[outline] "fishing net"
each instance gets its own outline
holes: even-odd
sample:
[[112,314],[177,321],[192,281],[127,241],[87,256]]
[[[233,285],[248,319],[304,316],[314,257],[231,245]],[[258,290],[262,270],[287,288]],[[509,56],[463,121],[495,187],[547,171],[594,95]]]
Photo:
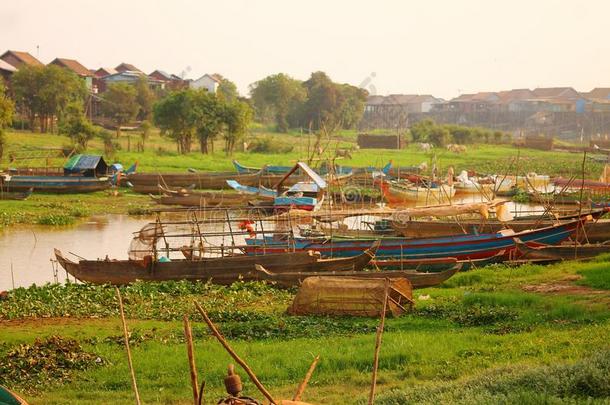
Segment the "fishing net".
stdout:
[[403,313],[412,303],[412,285],[406,278],[369,278],[320,276],[305,278],[288,311],[292,315],[339,315],[362,316],[379,316],[383,310],[383,305],[386,289],[386,282],[389,282],[387,313],[397,316]]

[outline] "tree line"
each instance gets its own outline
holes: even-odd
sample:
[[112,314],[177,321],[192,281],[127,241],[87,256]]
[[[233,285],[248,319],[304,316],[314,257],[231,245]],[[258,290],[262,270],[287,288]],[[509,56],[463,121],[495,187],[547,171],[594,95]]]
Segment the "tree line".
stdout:
[[427,142],[442,147],[452,143],[461,144],[486,143],[500,143],[512,140],[511,134],[503,131],[493,130],[477,127],[470,127],[452,124],[438,124],[430,119],[425,119],[410,126],[408,133],[409,140],[415,142]]
[[355,127],[362,117],[368,93],[366,90],[347,84],[334,83],[328,75],[319,71],[311,74],[309,80],[301,81],[282,73],[268,76],[250,85],[251,102],[258,120],[264,123],[274,123],[278,132],[285,132],[290,128],[308,128],[316,131],[321,130],[331,133],[339,129],[350,129]]
[[94,126],[86,115],[87,97],[93,97],[101,115],[112,121],[116,129],[116,138],[121,135],[121,127],[136,121],[143,127],[141,149],[152,123],[160,129],[162,134],[175,141],[180,153],[190,153],[193,143],[197,142],[202,153],[213,151],[214,140],[224,139],[226,153],[232,153],[254,118],[264,123],[274,123],[278,131],[286,132],[291,128],[304,128],[316,132],[332,133],[339,129],[354,128],[362,116],[368,93],[364,90],[347,84],[334,83],[324,72],[313,72],[307,81],[300,81],[282,73],[269,76],[252,84],[249,99],[240,98],[234,83],[220,75],[220,85],[215,95],[202,90],[185,89],[176,91],[152,90],[145,75],[132,84],[112,82],[101,95],[89,94],[84,81],[72,72],[59,66],[49,65],[37,67],[24,66],[12,76],[10,98],[3,89],[1,98],[11,105],[11,109],[4,108],[0,113],[11,117],[4,120],[0,117],[0,126],[8,126],[15,111],[25,118],[29,128],[43,132],[57,132],[68,135],[81,149],[86,149],[88,142],[96,136],[101,137],[108,150],[112,149],[112,136],[106,131]]

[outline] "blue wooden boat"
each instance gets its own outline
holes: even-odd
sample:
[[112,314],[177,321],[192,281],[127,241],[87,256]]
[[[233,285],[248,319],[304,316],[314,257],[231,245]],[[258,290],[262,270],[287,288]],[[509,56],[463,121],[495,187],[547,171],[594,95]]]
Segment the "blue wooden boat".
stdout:
[[226,183],[233,189],[240,193],[268,199],[272,199],[277,197],[277,192],[262,186],[258,187],[248,186],[240,184],[237,180],[227,180]]
[[98,155],[75,155],[68,160],[62,169],[58,168],[10,169],[8,173],[0,174],[0,185],[6,192],[25,192],[29,190],[45,193],[81,193],[99,191],[109,188],[112,180],[107,176],[108,166],[102,157]]
[[63,176],[30,176],[5,174],[0,177],[0,183],[3,189],[9,192],[18,192],[16,191],[26,192],[33,189],[37,192],[48,193],[81,193],[98,191],[106,189],[110,187],[110,179],[106,177]]
[[263,170],[267,173],[274,174],[284,174],[291,170],[293,166],[285,166],[267,165],[263,168],[257,168],[245,166],[241,164],[235,160],[233,160],[233,164],[239,174],[257,173]]
[[[460,235],[445,237],[416,239],[396,238],[383,238],[377,253],[377,259],[396,258],[411,260],[454,257],[458,260],[473,260],[489,258],[503,252],[506,259],[516,251],[515,237],[530,246],[551,245],[557,244],[568,238],[578,227],[589,219],[586,215],[577,220],[538,229],[519,232],[503,231],[497,233]],[[284,251],[293,247],[298,250],[311,250],[320,252],[323,257],[348,257],[361,254],[375,239],[355,239],[351,240],[327,238],[323,239],[301,238],[295,238],[291,240],[277,240],[271,236],[264,238],[250,238],[246,239],[248,253],[253,254],[262,251],[273,253]]]
[[[233,159],[233,164],[239,174],[256,173],[261,171],[271,174],[284,174],[288,172],[292,169],[292,166],[267,165],[262,168],[257,168],[245,166]],[[336,165],[334,171],[335,174],[340,175],[356,174],[365,172],[368,173],[379,171],[387,175],[390,171],[392,167],[392,162],[390,162],[380,169],[370,166],[368,167],[356,168],[348,166],[342,166]],[[322,165],[317,172],[322,175],[328,174],[329,170],[327,165]]]

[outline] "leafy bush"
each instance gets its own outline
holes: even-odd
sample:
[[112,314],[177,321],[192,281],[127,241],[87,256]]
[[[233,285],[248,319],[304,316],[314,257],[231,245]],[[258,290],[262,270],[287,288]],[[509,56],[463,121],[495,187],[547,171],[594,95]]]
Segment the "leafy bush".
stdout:
[[252,152],[259,153],[288,153],[294,149],[294,145],[286,144],[277,140],[270,136],[265,137],[256,139],[251,142],[248,149]]
[[[193,300],[197,299],[209,312],[211,318],[225,321],[251,319],[257,319],[277,308],[286,308],[291,297],[290,291],[276,289],[263,283],[235,283],[231,286],[217,286],[206,282],[170,281],[161,283],[141,282],[121,287],[127,316],[140,319],[180,320],[184,314],[194,313]],[[10,291],[0,307],[0,319],[15,319],[33,317],[105,317],[118,315],[118,308],[114,287],[83,284],[46,284],[40,287],[34,285],[27,288],[18,288]]]
[[74,217],[68,214],[52,213],[43,215],[38,218],[37,223],[41,225],[52,225],[54,226],[69,225],[74,223]]
[[0,384],[13,386],[17,385],[26,389],[32,389],[53,384],[63,383],[71,381],[72,371],[84,370],[93,365],[104,363],[101,359],[94,354],[86,352],[77,341],[56,336],[51,336],[43,340],[38,339],[32,344],[21,344],[10,350],[4,356],[0,357]]

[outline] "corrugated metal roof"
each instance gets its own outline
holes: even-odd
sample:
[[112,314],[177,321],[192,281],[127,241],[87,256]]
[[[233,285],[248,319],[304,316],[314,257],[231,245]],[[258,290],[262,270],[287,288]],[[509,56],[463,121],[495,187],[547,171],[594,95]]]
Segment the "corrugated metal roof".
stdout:
[[64,169],[72,171],[79,170],[85,170],[96,169],[102,157],[98,155],[84,155],[78,154],[69,159],[64,166]]

